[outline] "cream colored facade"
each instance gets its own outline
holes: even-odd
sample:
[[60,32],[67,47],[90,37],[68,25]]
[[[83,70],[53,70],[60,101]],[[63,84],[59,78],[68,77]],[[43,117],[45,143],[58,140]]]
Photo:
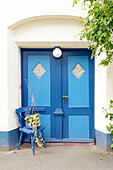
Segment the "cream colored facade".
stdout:
[[[1,32],[0,41],[1,46],[0,53],[0,102],[0,131],[10,131],[18,127],[18,121],[15,112],[15,108],[21,107],[21,65],[20,48],[52,48],[55,46],[59,46],[62,48],[87,48],[89,44],[85,41],[80,41],[78,33],[83,29],[83,25],[79,25],[78,16],[84,17],[86,14],[86,12],[80,11],[81,7],[80,2],[76,7],[72,8],[73,0],[56,0],[58,1],[50,0],[13,0],[5,0],[0,3],[0,34]],[[113,68],[112,64],[108,67],[98,66],[100,61],[100,57],[96,56],[95,65],[95,129],[102,132],[107,133],[106,129],[106,125],[107,121],[104,114],[102,112],[102,106],[107,107],[110,99],[113,99]],[[101,57],[105,57],[105,54],[101,54]]]

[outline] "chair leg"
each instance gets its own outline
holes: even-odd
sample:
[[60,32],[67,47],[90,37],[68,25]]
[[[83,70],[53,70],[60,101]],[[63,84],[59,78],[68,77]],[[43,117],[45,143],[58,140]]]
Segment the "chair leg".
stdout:
[[33,136],[31,134],[31,141],[32,147],[33,155],[35,155],[34,147]]
[[22,140],[23,136],[23,132],[21,132],[19,142],[18,146],[18,150],[19,150]]
[[43,130],[41,131],[43,140],[43,142],[46,149],[46,144],[44,136]]

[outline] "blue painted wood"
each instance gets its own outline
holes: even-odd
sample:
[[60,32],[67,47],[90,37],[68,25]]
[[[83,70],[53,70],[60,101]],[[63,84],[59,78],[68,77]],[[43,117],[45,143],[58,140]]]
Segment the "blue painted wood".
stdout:
[[33,155],[35,155],[34,148],[33,135],[31,135],[31,141],[32,147]]
[[62,139],[63,137],[63,132],[62,134],[63,129],[62,131],[63,127],[63,121],[62,123],[63,116],[61,115],[57,116],[56,117],[56,139]]
[[23,132],[21,132],[20,137],[19,143],[18,146],[18,151],[20,148],[20,144],[21,146],[23,136]]
[[59,116],[63,116],[64,114],[64,113],[61,108],[57,108],[54,113],[54,115]]
[[56,139],[62,139],[63,135],[62,130],[63,132],[63,126],[62,119],[63,119],[62,117],[64,113],[63,112],[62,107],[61,109],[62,104],[62,100],[61,87],[62,89],[61,82],[62,79],[61,78],[62,72],[61,67],[62,69],[61,64],[62,58],[61,58],[56,59],[55,57],[55,63],[54,67],[55,71],[55,74],[53,78],[55,82],[55,88],[54,93],[56,93],[55,109],[54,113],[55,117],[55,128],[54,126],[56,134],[56,136],[55,134]]
[[41,112],[45,112],[46,110],[46,108],[43,108],[39,107],[41,108],[37,107],[37,109],[34,108],[34,113],[36,111]]
[[79,116],[75,115],[77,116],[69,116],[69,138],[80,138],[85,139],[85,138],[89,139],[89,116],[85,116],[81,115],[83,116]]
[[[94,140],[94,60],[90,60],[91,52],[92,51],[86,49],[82,50],[74,50],[70,51],[66,50],[63,51],[62,61],[62,65],[65,67],[62,67],[62,95],[64,91],[66,96],[70,95],[69,94],[69,86],[68,88],[69,82],[68,84],[69,79],[68,68],[68,57],[69,55],[72,60],[74,55],[76,60],[76,58],[79,58],[79,61],[81,56],[88,56],[88,60],[87,69],[89,66],[89,73],[87,72],[88,73],[87,77],[89,77],[88,83],[90,84],[86,86],[88,87],[89,85],[89,92],[84,96],[89,96],[89,102],[86,103],[88,103],[85,107],[69,107],[69,100],[67,97],[64,104],[62,104],[63,110],[65,114],[64,113],[63,124],[63,138],[69,139],[69,135],[71,127],[71,126],[69,124],[69,117],[72,116],[87,116],[89,121],[89,122],[87,121],[88,132],[89,136],[89,141],[90,139]],[[69,69],[73,69],[76,64],[78,62],[77,60],[75,64],[75,62],[70,63],[72,64],[72,68]],[[79,135],[78,134],[78,138],[75,134],[75,141],[79,139]],[[80,77],[83,78],[83,75]],[[76,80],[78,79],[75,76]],[[70,86],[72,81],[71,79]],[[73,77],[74,79],[74,75],[72,75]],[[76,89],[76,85],[75,83],[75,87]],[[69,125],[70,127],[70,129],[69,130]],[[70,64],[69,67],[71,67]],[[79,78],[78,80],[80,80]],[[80,105],[82,106],[82,104]],[[82,67],[82,64],[81,65]],[[84,75],[85,77],[85,74]],[[80,103],[80,100],[79,101]]]
[[42,115],[42,113],[40,117],[41,125],[44,125],[45,127],[45,138],[50,138],[51,131],[50,133],[51,129],[51,124],[50,115]]
[[[90,60],[91,52],[90,50],[84,49],[62,49],[63,53],[62,57],[58,59],[54,58],[52,55],[52,50],[54,49],[22,49],[22,69],[23,73],[22,75],[22,79],[26,78],[28,81],[28,66],[27,68],[28,60],[28,56],[31,55],[49,55],[50,57],[50,68],[51,72],[50,77],[51,95],[50,97],[51,101],[51,105],[49,106],[43,107],[46,109],[42,111],[41,112],[41,108],[38,112],[42,114],[40,115],[50,115],[50,123],[51,121],[50,128],[50,138],[55,139],[56,137],[56,130],[58,125],[56,122],[56,116],[54,113],[58,108],[62,109],[64,113],[63,117],[63,121],[62,125],[63,129],[63,137],[62,142],[66,137],[70,142],[69,135],[69,116],[73,115],[73,116],[77,115],[84,116],[86,115],[89,116],[89,140],[93,140],[94,136],[94,60]],[[66,96],[68,96],[68,56],[80,56],[88,56],[89,78],[89,106],[87,107],[68,107],[68,98],[66,98],[65,103],[64,105],[62,102],[62,95],[64,91]],[[25,101],[28,100],[28,96],[27,91],[25,88],[25,83],[23,83],[22,86],[22,106],[28,106],[28,102]],[[78,140],[76,139],[72,139],[76,141]],[[40,108],[42,107],[40,106],[37,107]]]
[[[68,102],[68,106],[71,107],[88,107],[89,105],[89,69],[88,56],[68,56],[68,97],[69,95]],[[80,65],[85,71],[79,79],[72,73],[72,69],[77,65],[78,62]]]
[[28,55],[27,57],[27,52],[23,50],[21,50],[21,74],[22,72],[21,77],[21,88],[22,86],[21,90],[22,96],[21,102],[22,100],[21,106],[27,107],[28,105],[28,93],[24,93],[28,91],[28,87],[27,89],[28,83],[27,85],[28,79],[28,63],[27,59]]
[[[22,114],[20,113],[25,113],[25,108],[18,108],[20,109],[16,109],[15,111],[18,117],[18,118],[20,125],[20,129],[19,129],[21,133],[20,136],[20,138],[18,146],[18,151],[19,149],[22,141],[23,135],[23,133],[29,134],[31,136],[32,142],[31,140],[32,144],[32,148],[33,152],[34,155],[34,149],[32,136],[34,135],[34,131],[32,130],[27,129],[24,125],[25,121],[24,123],[24,118]],[[26,108],[26,111],[28,111],[28,108]]]
[[90,79],[89,84],[89,88],[90,86],[89,90],[90,98],[89,102],[90,108],[89,121],[90,133],[90,137],[94,139],[94,132],[95,134],[94,129],[94,91],[95,87],[94,86],[95,82],[94,84],[95,70],[95,62],[94,57],[93,59],[89,59],[89,74],[90,72],[89,77],[89,81]]
[[31,55],[49,55],[51,59],[52,57],[52,50],[50,49],[45,49],[47,50],[43,49],[44,50],[40,49],[36,50],[38,49],[28,49],[24,48],[22,49],[21,50],[21,73],[22,71],[21,77],[21,81],[22,97],[22,101],[21,99],[22,103],[22,107],[24,107],[28,106],[28,82],[27,84],[28,80],[28,56]]
[[59,109],[57,108],[54,113],[54,114],[56,117],[56,139],[62,139],[63,135],[63,121],[62,121],[64,113],[61,108]]
[[[62,65],[65,67],[62,67],[62,96],[64,91],[65,93],[65,95],[68,96],[68,61],[67,56],[68,56],[67,52],[70,52],[68,51],[65,52],[64,50],[62,58]],[[68,113],[70,113],[70,110],[68,110],[68,99],[67,97],[64,104],[63,102],[63,98],[62,101],[62,107],[65,114],[64,113],[63,122],[63,138],[69,138],[68,133],[69,129],[68,128]],[[72,113],[74,113],[73,111]]]
[[[49,56],[50,59],[48,60],[54,60],[52,54],[52,50],[50,49],[43,50],[41,49],[21,49],[22,57],[22,72],[23,70],[22,77],[22,106],[28,106],[28,90],[27,88],[25,90],[25,87],[28,87],[27,86],[26,81],[28,82],[28,57],[31,56],[37,55],[40,56]],[[52,114],[50,114],[54,112],[54,108],[50,107],[52,106],[55,100],[55,96],[53,92],[50,92],[50,104],[48,104],[51,106],[44,106],[45,107],[39,106],[35,106],[38,108],[38,112],[42,115],[50,115],[50,119],[54,119],[54,115]],[[52,130],[50,131],[50,135],[53,136],[55,135],[53,125],[54,127],[54,123],[51,123],[50,127]],[[51,78],[52,75],[50,73],[50,85],[51,89],[53,89],[53,85],[52,81],[53,81]],[[52,67],[53,69],[53,65],[50,63],[54,63],[52,62],[48,63],[50,64],[50,71],[51,69]],[[51,73],[54,74],[54,71]],[[46,81],[44,84],[46,85]],[[47,90],[46,88],[43,90]],[[24,137],[28,138],[27,136]],[[42,78],[44,75],[41,77]],[[25,64],[25,68],[24,66]]]
[[56,67],[56,63],[57,59],[51,55],[51,95],[52,93],[51,98],[52,98],[51,103],[51,138],[56,138],[56,118],[54,114],[54,113],[56,109],[56,102],[57,94],[55,89],[57,89],[56,77],[57,75]]
[[53,76],[56,86],[55,92],[56,94],[56,106],[54,107],[59,108],[61,108],[61,99],[62,101],[61,92],[61,58],[56,59],[55,57],[55,63],[54,68],[56,73],[54,77]]
[[[53,49],[43,49],[43,52],[42,49],[35,50],[31,49],[22,49],[23,57],[23,67],[25,77],[24,75],[24,80],[26,76],[26,80],[28,80],[28,76],[26,72],[26,71],[29,72],[28,69],[29,71],[28,67],[26,66],[27,69],[25,70],[24,67],[24,62],[29,63],[29,56],[31,56],[36,55],[34,56],[41,55],[49,55],[50,57],[50,71],[51,69],[50,80],[51,92],[50,99],[51,103],[50,107],[46,106],[45,108],[45,112],[44,110],[43,113],[39,110],[39,113],[48,115],[48,114],[52,115],[50,117],[51,122],[50,127],[50,136],[52,137],[56,137],[56,118],[54,114],[56,108],[61,108],[61,99],[62,101],[61,92],[61,58],[57,59],[53,57],[52,53]],[[24,90],[22,95],[25,96],[22,98],[23,104],[24,107],[24,100],[28,100],[28,95],[24,94],[26,93]],[[42,106],[38,106],[39,109]],[[46,91],[48,90],[45,87]],[[25,59],[26,57],[26,61]],[[26,105],[26,102],[25,103]]]
[[[23,128],[25,126],[25,122],[24,117],[25,117],[25,113],[27,110],[27,106],[26,108],[24,107],[22,108],[16,109],[15,111],[18,117],[19,125],[20,123],[20,128]],[[19,113],[23,113],[21,114]],[[24,116],[23,114],[24,113]]]
[[[28,92],[28,105],[32,106],[32,100],[31,95],[34,94],[35,101],[35,105],[40,106],[50,106],[50,56],[48,55],[28,55],[28,88],[30,92],[29,94]],[[39,63],[45,68],[46,72],[44,73],[40,79],[34,74],[33,70],[38,63]]]
[[43,142],[46,149],[46,147],[45,137],[43,131],[43,130],[41,130]]
[[[29,114],[30,114],[30,112],[32,108],[33,107],[31,107],[27,106],[29,107],[24,108],[26,107],[22,107],[15,110],[16,115],[17,114],[20,125],[19,131],[21,132],[20,135],[20,137],[18,147],[18,151],[19,149],[23,139],[23,134],[27,134],[28,137],[28,134],[31,140],[32,147],[33,155],[35,155],[34,148],[33,139],[35,131],[33,130],[27,129],[25,125],[24,117]],[[46,128],[44,126],[40,126],[37,130],[37,133],[41,133],[39,132],[45,133],[42,131]],[[45,139],[43,139],[44,144],[46,147],[45,140]],[[23,114],[24,112],[24,116]],[[44,134],[43,135],[44,137]]]

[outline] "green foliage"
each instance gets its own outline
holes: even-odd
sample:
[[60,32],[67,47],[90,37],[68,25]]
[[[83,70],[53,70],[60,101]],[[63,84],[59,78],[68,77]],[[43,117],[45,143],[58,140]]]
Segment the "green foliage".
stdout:
[[[111,148],[113,149],[113,144],[111,144]],[[113,142],[113,139],[112,140]]]
[[40,127],[40,114],[39,113],[35,113],[34,115],[34,111],[35,101],[34,94],[38,92],[39,89],[38,89],[34,92],[32,94],[31,90],[30,85],[29,85],[27,80],[25,78],[24,81],[26,82],[28,90],[30,94],[32,100],[31,101],[33,107],[32,111],[33,112],[25,117],[25,121],[28,123],[29,127],[30,127],[35,131],[34,136],[34,140],[41,149],[42,147],[42,151],[44,151],[43,146],[43,142],[42,133],[39,134],[39,137],[37,137],[37,129],[39,125]]
[[[110,122],[106,127],[109,132],[110,132],[111,136],[113,136],[113,100],[110,100],[109,109],[111,112],[110,112],[105,108],[103,108],[103,110],[105,114],[105,118],[109,118]],[[113,144],[111,144],[111,148],[113,149]],[[113,139],[112,140],[113,142]]]
[[40,126],[40,114],[38,113],[34,113],[36,114],[28,115],[26,116],[25,119],[29,126],[30,127],[35,131],[34,137],[34,141],[36,142],[39,147],[43,149],[43,142],[42,133],[39,134],[39,139],[37,136],[37,127]]
[[113,149],[113,144],[111,144],[111,148]]
[[[84,37],[85,38],[89,41],[89,49],[93,50],[92,51],[92,55],[91,58],[93,58],[97,49],[99,50],[98,53],[99,56],[104,50],[106,53],[106,59],[102,60],[100,64],[101,65],[107,66],[108,64],[112,62],[113,50],[113,43],[111,39],[113,35],[113,0],[84,0],[84,6],[87,6],[88,8],[88,13],[86,18],[81,21],[81,23],[84,23],[84,28],[80,33],[80,38],[82,41]],[[80,0],[74,0],[73,5],[74,6]]]
[[36,130],[38,125],[39,127],[40,125],[40,115],[41,114],[37,113],[33,115],[27,115],[25,118],[26,122],[30,124],[28,125],[34,130]]

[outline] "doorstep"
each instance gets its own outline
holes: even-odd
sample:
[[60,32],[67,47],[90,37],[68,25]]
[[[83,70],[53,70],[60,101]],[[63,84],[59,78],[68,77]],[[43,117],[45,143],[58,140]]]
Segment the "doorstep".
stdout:
[[51,142],[45,144],[48,146],[91,146],[95,144],[93,143],[49,143]]

